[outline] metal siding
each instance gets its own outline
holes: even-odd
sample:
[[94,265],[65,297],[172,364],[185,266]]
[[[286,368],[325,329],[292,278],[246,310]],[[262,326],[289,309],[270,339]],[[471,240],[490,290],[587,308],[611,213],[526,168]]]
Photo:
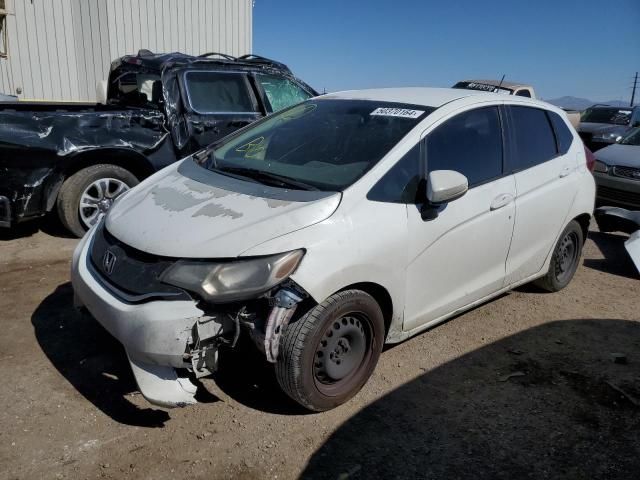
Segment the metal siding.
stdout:
[[66,0],[57,0],[61,10],[61,23],[64,40],[59,43],[58,47],[63,49],[60,56],[61,62],[60,66],[62,70],[67,72],[66,79],[68,82],[70,94],[62,98],[65,100],[76,100],[80,98],[79,76],[77,52],[75,46],[75,40],[72,17],[72,5]]
[[61,101],[94,101],[96,81],[106,79],[111,60],[126,54],[135,54],[141,47],[160,52],[180,51],[196,55],[208,52],[220,52],[238,56],[252,51],[252,0],[13,0],[8,3],[7,29],[9,57],[0,59],[0,91],[15,95],[17,87],[22,89],[21,99],[41,99]]
[[[15,15],[8,15],[6,20],[7,36],[7,44],[9,51],[9,58],[0,58],[0,68],[3,73],[1,81],[2,81],[1,92],[14,95],[16,94],[15,88],[22,83],[22,73],[19,65],[13,65],[12,60],[12,46],[17,44],[16,34],[17,30],[15,25],[16,19]],[[6,8],[8,12],[13,12],[14,10],[10,0],[6,1]]]

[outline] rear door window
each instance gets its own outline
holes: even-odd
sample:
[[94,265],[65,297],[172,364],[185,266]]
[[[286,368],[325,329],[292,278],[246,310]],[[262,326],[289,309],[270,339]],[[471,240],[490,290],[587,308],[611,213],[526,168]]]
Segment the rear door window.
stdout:
[[545,162],[557,156],[556,143],[553,131],[545,110],[537,108],[520,106],[509,106],[513,144],[513,154],[510,160],[512,171],[521,171]]
[[189,103],[194,111],[201,114],[214,113],[251,113],[258,111],[245,74],[234,73],[203,71],[188,71],[184,74],[185,86]]
[[445,122],[427,136],[427,161],[428,171],[443,170],[455,170],[466,176],[471,187],[502,176],[503,156],[503,145],[501,124],[498,107],[485,107],[468,111],[455,116]]
[[288,78],[274,75],[260,74],[257,79],[264,91],[269,104],[268,109],[269,113],[276,112],[287,107],[297,104],[311,97],[311,94],[306,91],[298,85]]

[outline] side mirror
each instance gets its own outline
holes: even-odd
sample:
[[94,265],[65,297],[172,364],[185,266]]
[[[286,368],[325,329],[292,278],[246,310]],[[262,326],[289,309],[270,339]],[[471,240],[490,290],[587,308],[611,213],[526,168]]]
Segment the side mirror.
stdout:
[[450,170],[436,170],[429,173],[427,183],[427,199],[431,205],[438,205],[452,201],[461,197],[468,191],[468,180],[464,175],[456,171]]

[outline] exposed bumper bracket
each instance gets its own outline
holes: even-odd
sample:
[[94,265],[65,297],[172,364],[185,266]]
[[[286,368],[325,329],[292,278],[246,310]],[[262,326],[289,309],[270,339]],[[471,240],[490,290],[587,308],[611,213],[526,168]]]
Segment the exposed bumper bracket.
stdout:
[[302,301],[303,297],[292,290],[284,288],[278,291],[273,298],[274,305],[267,320],[264,341],[264,347],[267,360],[272,363],[276,362],[278,354],[280,338],[283,330],[286,327],[296,310],[298,303]]
[[193,328],[194,345],[190,353],[193,370],[197,378],[206,376],[215,372],[217,368],[218,358],[218,338],[224,334],[224,325],[220,318],[216,315],[212,316],[206,316],[199,318]]

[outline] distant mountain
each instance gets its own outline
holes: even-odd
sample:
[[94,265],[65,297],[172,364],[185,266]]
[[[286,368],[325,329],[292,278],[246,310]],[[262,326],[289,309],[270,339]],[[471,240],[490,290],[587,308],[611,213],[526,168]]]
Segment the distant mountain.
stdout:
[[630,103],[617,100],[606,101],[602,102],[595,102],[591,100],[583,98],[570,96],[565,96],[554,99],[546,99],[545,101],[562,108],[581,111],[597,103],[601,104],[605,104],[618,107],[628,107]]

